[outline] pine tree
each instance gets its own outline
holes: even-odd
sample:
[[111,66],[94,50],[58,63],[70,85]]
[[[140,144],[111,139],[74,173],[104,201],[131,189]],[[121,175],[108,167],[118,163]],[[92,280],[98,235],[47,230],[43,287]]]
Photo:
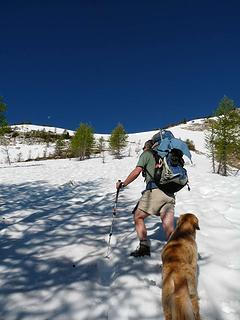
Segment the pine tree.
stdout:
[[224,96],[220,102],[216,110],[215,111],[214,115],[218,117],[222,115],[226,115],[227,114],[231,111],[235,110],[236,108],[234,101],[229,98],[226,96]]
[[87,124],[81,123],[71,141],[71,150],[74,156],[80,157],[79,158],[79,160],[83,160],[90,157],[94,144],[94,132],[92,127]]
[[104,154],[106,146],[105,145],[105,141],[102,135],[98,141],[97,148],[97,152],[99,152],[102,156],[102,161],[104,164],[105,160],[105,152]]
[[57,139],[55,147],[55,155],[56,157],[60,157],[60,158],[64,156],[65,147],[65,143],[63,137],[61,136]]
[[232,100],[225,96],[220,102],[216,111],[215,110],[216,121],[212,122],[212,137],[213,141],[211,141],[215,159],[218,161],[218,166],[217,173],[224,175],[228,175],[228,165],[232,157],[239,158],[240,132],[240,114]]
[[9,141],[7,139],[4,135],[6,133],[10,131],[11,131],[7,124],[7,121],[5,117],[4,112],[6,112],[7,108],[7,106],[2,96],[0,96],[0,144],[4,146],[4,150],[6,153],[7,159],[9,166],[11,163],[10,158],[8,150],[8,145]]
[[0,96],[0,135],[2,135],[6,132],[7,126],[7,122],[5,117],[4,112],[6,112],[7,108],[7,106],[2,96]]
[[237,153],[237,149],[239,145],[239,138],[240,140],[239,132],[240,118],[236,111],[233,110],[221,116],[216,123],[215,127],[216,133],[215,145],[216,151],[216,157],[219,163],[218,169],[218,173],[223,175],[227,175],[227,165],[232,154]]
[[115,156],[116,158],[120,158],[122,150],[126,147],[128,142],[127,141],[128,136],[122,124],[118,124],[113,130],[110,137],[109,142],[109,146],[111,151]]
[[97,147],[97,151],[100,153],[103,153],[101,152],[105,151],[105,141],[103,136],[101,136],[98,141]]

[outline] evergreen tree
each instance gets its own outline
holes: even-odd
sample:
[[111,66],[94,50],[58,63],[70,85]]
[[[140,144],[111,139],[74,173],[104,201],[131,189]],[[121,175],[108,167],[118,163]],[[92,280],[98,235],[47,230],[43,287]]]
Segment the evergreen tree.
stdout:
[[97,148],[97,152],[101,154],[102,156],[102,161],[104,164],[105,160],[105,154],[104,154],[106,146],[105,145],[105,141],[103,137],[102,135],[98,141]]
[[65,139],[70,139],[70,135],[68,131],[66,130],[68,129],[65,129],[62,134],[62,138]]
[[7,106],[2,96],[0,96],[0,135],[3,135],[6,131],[8,129],[7,124],[6,118],[5,117],[4,112],[6,112],[7,108]]
[[2,96],[0,96],[0,144],[4,146],[4,151],[6,152],[7,160],[7,161],[10,166],[11,163],[8,148],[9,140],[3,135],[6,133],[12,132],[8,126],[7,121],[5,117],[4,112],[6,112],[7,108],[7,106]]
[[212,157],[218,161],[218,166],[217,173],[224,175],[227,175],[228,171],[228,165],[233,157],[238,158],[240,157],[239,153],[240,139],[240,114],[232,100],[225,96],[220,102],[216,111],[215,112],[216,120],[211,123],[211,127],[212,135],[210,132],[210,137],[207,142],[210,142]]
[[64,156],[65,147],[65,143],[63,137],[61,136],[57,139],[55,147],[55,155],[56,157],[60,157],[60,158]]
[[73,154],[73,156],[75,156],[79,157],[79,160],[83,160],[90,157],[91,154],[94,146],[94,133],[92,127],[87,124],[81,123],[71,141],[71,150]]
[[109,146],[111,151],[115,156],[116,158],[120,158],[121,156],[121,152],[127,145],[127,140],[128,136],[122,124],[118,124],[112,132],[109,141]]
[[185,141],[188,146],[189,150],[194,151],[196,151],[196,149],[193,141],[189,139],[185,139],[187,140]]
[[228,114],[231,111],[235,110],[236,108],[234,101],[229,98],[226,96],[224,96],[220,102],[215,112],[215,116],[219,117],[219,116]]
[[97,147],[97,151],[100,153],[103,153],[101,152],[105,151],[105,141],[103,137],[104,136],[101,136],[98,141]]

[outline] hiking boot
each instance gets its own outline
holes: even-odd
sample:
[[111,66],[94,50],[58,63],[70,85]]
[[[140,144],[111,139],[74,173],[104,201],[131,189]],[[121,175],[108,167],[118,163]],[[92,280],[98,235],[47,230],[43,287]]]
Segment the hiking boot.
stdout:
[[144,244],[140,242],[140,244],[137,249],[130,254],[130,256],[136,257],[140,257],[145,256],[145,255],[150,256],[150,246],[146,244]]

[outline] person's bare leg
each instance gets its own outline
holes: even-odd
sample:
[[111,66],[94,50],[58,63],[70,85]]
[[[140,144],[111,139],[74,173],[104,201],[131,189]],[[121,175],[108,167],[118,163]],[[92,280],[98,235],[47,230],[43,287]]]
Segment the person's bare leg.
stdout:
[[140,241],[145,240],[147,240],[147,230],[144,221],[145,218],[149,216],[150,215],[137,208],[134,214],[134,217],[135,227],[138,237]]
[[140,243],[137,249],[130,254],[131,256],[136,257],[147,256],[145,255],[150,256],[150,244],[147,238],[147,230],[144,221],[145,218],[149,216],[150,215],[141,210],[137,208],[134,214],[134,217],[135,227]]
[[168,211],[162,214],[161,213],[161,217],[163,229],[165,233],[167,239],[169,239],[170,236],[174,230],[174,211],[172,210],[168,210]]

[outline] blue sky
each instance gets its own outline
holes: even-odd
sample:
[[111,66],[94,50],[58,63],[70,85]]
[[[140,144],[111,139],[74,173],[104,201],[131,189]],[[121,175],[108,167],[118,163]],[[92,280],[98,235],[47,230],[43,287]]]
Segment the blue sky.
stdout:
[[7,118],[10,124],[27,121],[36,124],[46,124],[75,130],[81,122],[91,124],[97,133],[109,133],[120,121],[129,133],[147,131],[186,119],[192,119],[211,115],[224,95],[230,97],[239,107],[240,103],[239,77],[240,73],[240,1],[163,1],[159,0],[133,1],[99,1],[59,1],[48,0],[34,1],[0,1],[1,18],[0,23],[0,94],[8,105]]

